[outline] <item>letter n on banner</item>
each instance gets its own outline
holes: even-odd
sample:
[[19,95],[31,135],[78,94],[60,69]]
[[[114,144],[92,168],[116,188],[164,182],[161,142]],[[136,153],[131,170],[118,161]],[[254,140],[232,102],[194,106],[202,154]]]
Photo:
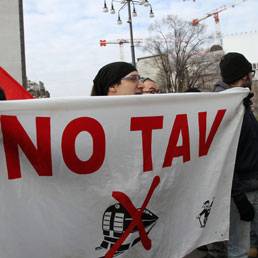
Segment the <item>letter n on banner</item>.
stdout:
[[21,174],[19,152],[18,147],[20,147],[40,177],[41,176],[52,176],[52,167],[51,150],[50,127],[50,117],[36,117],[36,132],[37,146],[35,146],[27,133],[22,126],[18,120],[16,116],[12,116],[2,115],[1,118],[1,122],[3,137],[3,142],[6,159],[8,174],[8,178],[13,179],[22,178]]

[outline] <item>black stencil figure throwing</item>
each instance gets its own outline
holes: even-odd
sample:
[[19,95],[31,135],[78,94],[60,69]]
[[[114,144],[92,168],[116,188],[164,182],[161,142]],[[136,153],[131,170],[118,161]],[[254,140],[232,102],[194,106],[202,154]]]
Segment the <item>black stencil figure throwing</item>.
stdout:
[[211,209],[215,198],[213,198],[211,202],[208,200],[204,202],[202,208],[203,210],[201,211],[197,217],[197,218],[199,221],[201,228],[204,228],[206,225],[208,218],[210,214]]

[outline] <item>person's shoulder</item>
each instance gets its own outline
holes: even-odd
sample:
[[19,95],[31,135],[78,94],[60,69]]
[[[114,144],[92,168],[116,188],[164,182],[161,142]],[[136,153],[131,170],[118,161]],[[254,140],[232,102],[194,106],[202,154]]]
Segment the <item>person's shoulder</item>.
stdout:
[[225,89],[225,88],[219,85],[215,85],[217,86],[214,86],[214,92],[218,92],[226,90]]
[[221,81],[217,82],[214,86],[213,92],[214,91],[215,92],[225,91],[223,90],[229,89],[229,86],[223,82]]

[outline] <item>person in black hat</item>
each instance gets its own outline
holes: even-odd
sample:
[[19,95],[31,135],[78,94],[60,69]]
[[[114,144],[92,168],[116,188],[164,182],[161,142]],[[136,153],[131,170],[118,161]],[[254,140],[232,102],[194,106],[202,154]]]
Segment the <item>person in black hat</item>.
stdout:
[[220,62],[220,68],[222,80],[223,81],[216,84],[214,90],[217,91],[221,91],[229,88],[236,87],[248,87],[251,91],[252,80],[255,74],[255,70],[252,70],[252,66],[250,62],[245,58],[245,56],[239,53],[232,52],[223,56]]
[[98,72],[96,76],[93,81],[94,82],[91,94],[91,96],[103,96],[122,95],[126,95],[141,94],[143,85],[140,80],[140,77],[136,68],[132,64],[124,62],[116,62],[105,65]]
[[[251,92],[248,97],[244,100],[245,112],[240,135],[237,151],[234,173],[232,188],[232,195],[230,211],[230,231],[228,245],[225,242],[215,243],[208,245],[209,252],[207,257],[227,257],[232,258],[234,257],[245,258],[249,257],[247,253],[250,246],[250,221],[254,220],[255,211],[251,202],[258,189],[258,124],[251,109],[251,103],[250,99],[253,95]],[[231,52],[223,56],[220,63],[220,68],[222,81],[215,84],[214,91],[217,92],[225,90],[234,87],[242,87],[252,89],[252,81],[254,74],[251,63],[240,53]]]

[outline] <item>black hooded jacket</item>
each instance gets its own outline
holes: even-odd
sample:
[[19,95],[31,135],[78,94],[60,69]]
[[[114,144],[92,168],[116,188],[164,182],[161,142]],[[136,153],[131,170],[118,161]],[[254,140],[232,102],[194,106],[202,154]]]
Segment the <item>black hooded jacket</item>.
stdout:
[[[250,107],[246,107],[245,110],[242,126],[238,145],[235,165],[233,182],[232,189],[232,196],[234,196],[242,193],[254,191],[258,190],[258,123]],[[229,86],[223,82],[219,82],[214,86],[214,91],[216,92],[224,90],[229,89]]]

